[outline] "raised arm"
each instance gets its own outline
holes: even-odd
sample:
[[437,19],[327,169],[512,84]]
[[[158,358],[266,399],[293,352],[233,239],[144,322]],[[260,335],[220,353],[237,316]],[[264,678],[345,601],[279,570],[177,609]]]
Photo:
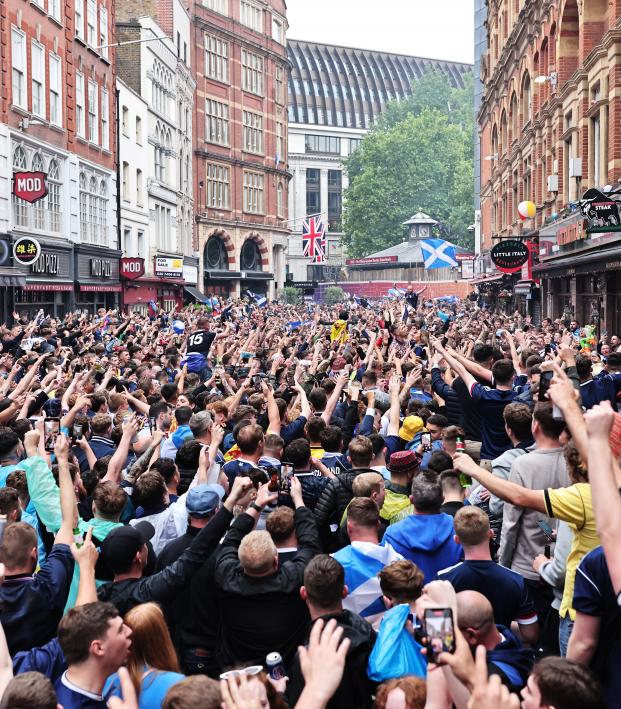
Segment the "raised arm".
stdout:
[[54,449],[58,465],[58,475],[60,494],[61,520],[61,526],[55,538],[55,544],[65,544],[70,545],[73,540],[73,529],[77,526],[78,518],[75,494],[74,488],[69,469],[69,463],[68,459],[69,447],[67,437],[61,433],[57,437]]
[[269,427],[268,429],[271,433],[280,434],[282,424],[281,421],[279,409],[274,396],[274,389],[266,382],[262,380],[261,389],[267,403],[267,411],[269,422]]
[[129,454],[131,442],[138,431],[138,425],[135,417],[133,417],[122,425],[123,431],[122,437],[116,450],[109,462],[106,474],[101,482],[111,481],[117,484],[121,483],[121,475]]
[[329,425],[333,414],[341,395],[342,391],[348,380],[348,375],[342,372],[337,379],[335,387],[326,405],[326,407],[321,417],[325,421],[327,425]]
[[454,357],[445,350],[437,339],[433,339],[434,348],[443,356],[447,363],[457,375],[461,377],[469,393],[472,395],[472,387],[477,383],[475,378],[462,364],[458,359]]
[[392,375],[389,385],[390,402],[389,417],[389,423],[387,431],[387,436],[398,436],[400,424],[400,397],[401,381],[399,375]]
[[589,443],[585,421],[577,400],[579,395],[568,376],[558,365],[553,364],[554,375],[548,391],[550,399],[560,409],[581,458],[586,463],[589,457]]

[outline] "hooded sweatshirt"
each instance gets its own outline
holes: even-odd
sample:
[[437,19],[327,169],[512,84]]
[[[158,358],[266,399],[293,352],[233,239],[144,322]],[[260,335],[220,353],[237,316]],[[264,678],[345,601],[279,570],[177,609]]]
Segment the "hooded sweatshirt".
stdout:
[[453,518],[449,515],[441,513],[428,515],[411,515],[402,521],[390,526],[384,536],[384,543],[389,544],[400,554],[405,558],[413,562],[423,571],[426,583],[436,580],[438,571],[460,562],[463,556],[462,547],[454,541]]

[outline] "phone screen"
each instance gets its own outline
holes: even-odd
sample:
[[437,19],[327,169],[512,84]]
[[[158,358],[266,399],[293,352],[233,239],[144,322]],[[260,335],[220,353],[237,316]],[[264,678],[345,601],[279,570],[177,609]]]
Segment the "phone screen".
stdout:
[[423,450],[427,451],[431,450],[431,434],[429,433],[422,433],[421,436],[421,443],[423,447]]
[[291,480],[293,476],[293,465],[286,463],[282,463],[279,476],[279,493],[284,494],[290,494],[291,488]]
[[55,442],[60,430],[60,420],[57,418],[47,418],[44,422],[44,442],[45,450],[49,452],[54,451]]
[[553,374],[552,372],[543,372],[540,374],[540,378],[538,390],[538,402],[547,401],[547,395],[550,384],[552,380]]
[[547,522],[543,520],[538,520],[537,524],[541,530],[548,539],[550,541],[554,541],[553,532],[552,528],[550,526]]
[[427,656],[430,662],[436,662],[439,655],[443,652],[454,653],[456,648],[453,616],[451,608],[426,608],[424,614],[426,635],[427,637]]
[[83,425],[81,424],[73,424],[73,432],[72,436],[74,440],[79,440],[82,438],[83,434]]
[[156,418],[154,417],[149,417],[149,422],[150,432],[153,433],[155,432],[156,428]]

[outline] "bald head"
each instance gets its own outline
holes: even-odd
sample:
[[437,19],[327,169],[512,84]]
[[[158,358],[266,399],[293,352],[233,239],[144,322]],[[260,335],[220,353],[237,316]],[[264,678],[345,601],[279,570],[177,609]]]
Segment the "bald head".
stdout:
[[475,591],[463,591],[456,594],[457,602],[457,606],[458,624],[462,632],[468,629],[473,629],[484,635],[495,628],[494,618],[492,605],[488,599],[480,593]]

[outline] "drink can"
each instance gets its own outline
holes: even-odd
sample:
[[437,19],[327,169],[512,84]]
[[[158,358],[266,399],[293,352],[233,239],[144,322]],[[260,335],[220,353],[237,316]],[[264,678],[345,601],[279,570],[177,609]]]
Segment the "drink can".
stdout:
[[279,652],[272,652],[266,656],[266,666],[270,677],[274,680],[282,679],[286,676],[284,664],[282,657]]

